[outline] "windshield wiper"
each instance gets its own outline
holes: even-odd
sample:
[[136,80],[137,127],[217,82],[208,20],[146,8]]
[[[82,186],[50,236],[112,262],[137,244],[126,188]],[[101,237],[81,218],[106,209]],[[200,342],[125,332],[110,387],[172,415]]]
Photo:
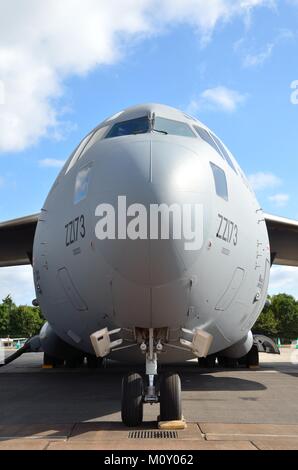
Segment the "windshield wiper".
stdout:
[[152,129],[152,131],[164,134],[164,135],[168,135],[168,132],[166,131],[156,129]]
[[149,132],[155,132],[160,133],[166,135],[168,135],[168,132],[166,131],[160,130],[155,128],[156,116],[154,112],[153,113],[149,113],[148,117],[149,121]]

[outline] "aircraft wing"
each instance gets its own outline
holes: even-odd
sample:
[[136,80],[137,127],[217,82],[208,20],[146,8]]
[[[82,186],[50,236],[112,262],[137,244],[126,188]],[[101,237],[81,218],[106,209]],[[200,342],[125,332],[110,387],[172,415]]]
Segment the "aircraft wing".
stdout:
[[293,220],[267,214],[265,214],[265,218],[268,230],[271,248],[272,260],[273,264],[291,266],[298,266],[298,221]]
[[38,220],[39,214],[37,214],[5,222],[0,223],[0,267],[14,266],[21,265],[31,264],[32,260],[33,243],[36,227]]

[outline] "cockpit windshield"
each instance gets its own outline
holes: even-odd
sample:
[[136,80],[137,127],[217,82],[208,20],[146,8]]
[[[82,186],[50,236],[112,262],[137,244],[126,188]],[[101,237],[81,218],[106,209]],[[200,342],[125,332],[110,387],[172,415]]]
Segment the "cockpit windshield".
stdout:
[[158,117],[153,114],[152,116],[147,116],[129,120],[115,123],[114,125],[105,137],[106,139],[111,138],[130,135],[142,134],[151,132],[155,132],[166,135],[168,134],[186,137],[196,137],[196,136],[188,124],[183,122],[164,118],[162,117]]
[[154,130],[158,132],[185,137],[196,137],[194,133],[190,127],[185,123],[181,121],[178,121],[164,118],[160,117],[156,117],[154,121]]
[[106,139],[111,138],[130,135],[137,134],[143,134],[148,132],[150,124],[148,117],[143,117],[125,121],[121,122],[117,122],[111,129],[105,137]]

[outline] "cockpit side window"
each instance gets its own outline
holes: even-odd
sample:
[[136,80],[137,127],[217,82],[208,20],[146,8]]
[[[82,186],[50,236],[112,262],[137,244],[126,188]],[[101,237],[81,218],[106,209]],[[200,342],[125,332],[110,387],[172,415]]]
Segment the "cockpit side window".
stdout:
[[224,157],[232,169],[236,172],[235,166],[234,165],[226,149],[220,140],[213,134],[211,134],[212,137],[219,148]]
[[80,160],[83,156],[94,144],[102,139],[106,133],[109,127],[110,126],[105,126],[100,128],[95,131],[83,150],[80,156],[79,157]]
[[83,156],[95,143],[102,139],[105,134],[108,130],[109,126],[105,126],[98,129],[94,132],[89,133],[82,141],[77,148],[72,157],[69,165],[66,171],[67,174],[69,171]]
[[221,141],[213,134],[205,129],[202,128],[198,126],[194,126],[195,129],[199,136],[206,142],[213,147],[222,158],[227,161],[227,162],[236,174],[237,172],[233,163],[227,151]]
[[75,151],[66,171],[66,175],[69,171],[75,164],[80,157],[88,142],[92,135],[92,133],[89,133],[81,142]]
[[198,126],[194,126],[194,128],[198,134],[201,138],[203,140],[211,146],[221,157],[222,158],[224,158],[215,142],[212,138],[208,131]]
[[156,116],[154,122],[154,127],[153,131],[174,135],[185,137],[195,137],[195,135],[191,128],[187,123],[180,121],[173,120]]
[[142,117],[140,118],[132,119],[127,121],[119,122],[115,123],[114,125],[105,137],[106,139],[111,138],[130,135],[135,134],[143,134],[149,132],[149,121],[148,117]]
[[211,162],[210,161],[211,169],[212,169],[215,183],[215,187],[217,195],[227,201],[228,201],[228,189],[226,175],[224,171],[219,167]]

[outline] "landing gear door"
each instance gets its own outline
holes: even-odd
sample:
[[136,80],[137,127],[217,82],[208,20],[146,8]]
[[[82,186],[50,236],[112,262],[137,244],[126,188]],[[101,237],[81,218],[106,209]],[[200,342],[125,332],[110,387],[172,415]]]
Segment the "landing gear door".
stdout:
[[156,328],[169,326],[170,324],[172,328],[178,328],[182,326],[180,321],[186,321],[188,316],[190,305],[189,306],[191,285],[189,279],[181,279],[176,282],[152,288],[152,322]]

